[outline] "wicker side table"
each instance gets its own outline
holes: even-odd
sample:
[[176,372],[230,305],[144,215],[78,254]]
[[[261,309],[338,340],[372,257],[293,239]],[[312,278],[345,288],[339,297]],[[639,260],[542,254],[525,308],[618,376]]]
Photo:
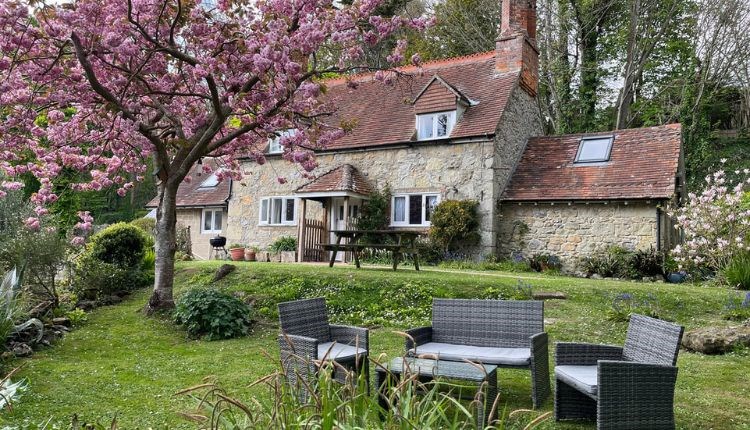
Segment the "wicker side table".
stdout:
[[497,396],[497,366],[488,364],[471,364],[464,362],[458,362],[408,357],[402,358],[393,358],[386,368],[380,365],[376,365],[376,383],[380,405],[384,408],[388,408],[387,395],[387,388],[394,385],[393,377],[401,378],[407,375],[417,375],[420,381],[429,381],[435,378],[446,378],[476,383],[482,393],[482,401],[477,403],[476,419],[478,428],[484,428],[489,414]]

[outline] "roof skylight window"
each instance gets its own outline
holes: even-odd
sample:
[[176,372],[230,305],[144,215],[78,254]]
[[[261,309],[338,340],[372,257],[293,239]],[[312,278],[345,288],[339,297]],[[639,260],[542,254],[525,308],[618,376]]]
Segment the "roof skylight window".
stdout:
[[609,161],[610,158],[612,145],[614,138],[613,136],[599,136],[595,137],[586,137],[581,139],[575,161],[577,163],[587,163],[604,162]]

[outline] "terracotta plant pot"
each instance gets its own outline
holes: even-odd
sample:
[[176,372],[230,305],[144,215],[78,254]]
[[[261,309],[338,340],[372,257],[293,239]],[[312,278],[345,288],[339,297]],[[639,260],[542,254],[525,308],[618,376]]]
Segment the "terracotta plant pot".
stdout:
[[229,251],[232,260],[235,261],[243,261],[244,259],[245,248],[231,248]]
[[246,250],[245,248],[244,255],[245,261],[256,261],[256,253],[253,249],[247,248]]

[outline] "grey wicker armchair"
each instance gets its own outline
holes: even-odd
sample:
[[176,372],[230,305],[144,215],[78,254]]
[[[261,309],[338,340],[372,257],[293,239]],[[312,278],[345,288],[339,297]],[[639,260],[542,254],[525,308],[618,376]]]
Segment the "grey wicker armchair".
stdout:
[[624,347],[575,343],[557,343],[555,358],[555,419],[596,419],[598,429],[675,429],[673,406],[674,392],[677,374],[676,361],[683,330],[681,326],[641,315],[633,314],[630,320]]
[[527,368],[531,370],[532,394],[533,407],[539,407],[549,395],[550,389],[548,346],[548,335],[544,331],[544,302],[538,301],[473,300],[434,298],[432,310],[432,326],[412,329],[407,331],[411,338],[406,340],[406,354],[436,356],[439,360],[458,361],[466,360],[512,368]]
[[[281,358],[289,383],[298,384],[298,377],[305,378],[304,384],[299,384],[303,392],[307,386],[324,362],[333,361],[348,369],[364,370],[369,393],[369,330],[365,328],[329,324],[325,299],[321,298],[310,299],[279,303],[278,307],[281,332],[278,337]],[[335,378],[343,382],[345,372],[336,372]]]

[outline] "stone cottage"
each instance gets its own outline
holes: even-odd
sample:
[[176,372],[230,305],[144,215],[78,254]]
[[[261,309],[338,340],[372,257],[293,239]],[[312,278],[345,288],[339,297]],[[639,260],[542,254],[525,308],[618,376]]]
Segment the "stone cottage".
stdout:
[[[536,48],[536,5],[528,0],[504,0],[500,34],[494,51],[425,63],[421,68],[404,67],[390,86],[375,81],[371,73],[352,77],[356,90],[344,78],[326,81],[327,95],[338,109],[329,122],[355,124],[351,132],[317,153],[316,179],[305,179],[290,162],[281,159],[284,149],[278,139],[269,141],[265,165],[245,162],[243,185],[233,184],[227,206],[225,232],[228,240],[264,248],[281,236],[299,237],[299,261],[322,260],[326,256],[313,244],[330,242],[330,230],[349,227],[371,191],[389,185],[392,191],[390,227],[429,230],[432,209],[444,199],[471,199],[479,202],[480,240],[474,254],[506,257],[513,251],[528,253],[550,252],[569,258],[586,253],[601,243],[615,243],[633,247],[667,246],[666,220],[658,208],[666,200],[674,198],[682,183],[680,130],[678,125],[601,134],[544,137],[536,98],[538,82],[538,52]],[[595,221],[612,227],[590,228]],[[282,185],[277,181],[279,175],[288,181]],[[517,226],[526,225],[522,236]]]

